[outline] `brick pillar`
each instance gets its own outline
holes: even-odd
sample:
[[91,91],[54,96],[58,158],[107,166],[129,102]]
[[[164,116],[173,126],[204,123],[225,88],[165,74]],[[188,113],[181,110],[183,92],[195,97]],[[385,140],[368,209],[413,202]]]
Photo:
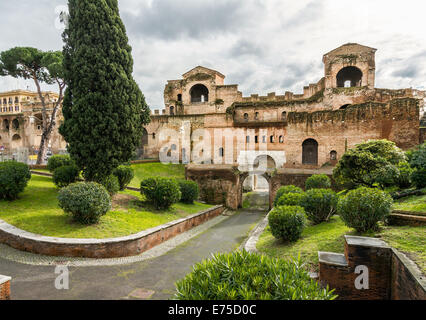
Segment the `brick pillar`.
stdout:
[[10,285],[11,277],[4,276],[0,275],[0,300],[10,300]]
[[[346,300],[386,300],[390,299],[391,283],[391,268],[392,250],[386,243],[379,239],[353,236],[345,236],[345,254],[339,254],[323,252],[319,252],[319,278],[320,282],[323,286],[328,285],[339,295],[339,299]],[[360,290],[356,288],[355,284],[356,278],[361,275],[355,273],[356,268],[362,266],[367,267],[368,271],[369,288]]]

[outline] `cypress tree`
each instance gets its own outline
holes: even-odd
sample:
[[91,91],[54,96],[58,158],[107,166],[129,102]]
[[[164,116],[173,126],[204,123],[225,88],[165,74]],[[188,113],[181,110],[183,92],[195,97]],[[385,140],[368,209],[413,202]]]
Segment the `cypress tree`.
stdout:
[[67,87],[65,94],[63,108],[64,121],[60,128],[60,132],[68,143],[68,151],[84,174],[85,178],[92,181],[101,181],[121,164],[130,160],[136,148],[140,145],[141,141],[143,126],[150,121],[149,110],[144,97],[132,76],[133,68],[133,60],[125,28],[120,17],[117,0],[68,0],[69,14],[66,28],[63,35],[64,41],[64,70]]

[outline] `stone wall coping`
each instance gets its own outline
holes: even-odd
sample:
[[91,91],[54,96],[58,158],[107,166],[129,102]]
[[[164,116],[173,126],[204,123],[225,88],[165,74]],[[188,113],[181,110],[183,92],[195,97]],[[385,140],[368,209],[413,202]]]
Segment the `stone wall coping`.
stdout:
[[416,264],[404,254],[400,252],[396,249],[392,247],[392,251],[395,256],[400,260],[409,271],[413,277],[419,284],[423,289],[426,293],[426,278],[422,273]]
[[55,244],[80,245],[108,244],[132,241],[142,238],[150,234],[155,233],[161,230],[167,229],[183,222],[202,215],[206,213],[217,209],[223,207],[222,205],[218,205],[211,208],[204,210],[192,215],[155,227],[145,230],[135,234],[115,238],[95,239],[64,238],[44,236],[25,231],[11,225],[0,219],[0,230],[6,233],[11,234],[17,237],[44,243]]
[[344,235],[347,244],[351,246],[359,246],[370,247],[385,248],[389,248],[390,250],[390,246],[385,242],[384,241],[377,238],[364,237],[354,236]]
[[0,285],[1,285],[11,280],[12,278],[8,276],[6,276],[0,275]]
[[340,266],[344,267],[348,267],[348,263],[344,255],[344,254],[335,253],[329,252],[323,252],[319,251],[318,254],[319,261],[320,263],[324,263],[330,265]]

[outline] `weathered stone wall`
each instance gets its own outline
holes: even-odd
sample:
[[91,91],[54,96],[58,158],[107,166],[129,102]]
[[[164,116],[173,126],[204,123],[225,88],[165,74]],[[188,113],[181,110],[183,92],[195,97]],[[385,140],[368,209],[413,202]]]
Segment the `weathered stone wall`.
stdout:
[[108,239],[69,239],[55,238],[38,235],[27,232],[14,227],[0,220],[0,243],[6,244],[16,249],[33,253],[51,256],[74,257],[96,258],[98,259],[124,257],[138,255],[164,242],[207,221],[221,214],[224,210],[224,206],[217,206],[199,213],[132,235],[118,238]]
[[11,278],[9,277],[4,276],[0,275],[0,300],[10,300],[11,296],[10,287],[10,282]]

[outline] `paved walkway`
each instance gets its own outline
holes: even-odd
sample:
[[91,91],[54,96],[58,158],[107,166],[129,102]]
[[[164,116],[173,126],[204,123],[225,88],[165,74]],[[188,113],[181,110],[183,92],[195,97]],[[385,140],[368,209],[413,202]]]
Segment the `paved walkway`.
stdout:
[[219,223],[198,236],[175,248],[164,255],[153,259],[135,263],[128,265],[114,266],[70,267],[70,290],[59,290],[55,289],[54,283],[57,276],[54,272],[55,266],[38,266],[23,264],[0,258],[0,273],[12,277],[11,289],[12,293],[12,299],[39,299],[43,300],[72,299],[98,300],[103,299],[137,299],[151,295],[150,299],[168,299],[174,294],[174,282],[182,278],[191,271],[193,265],[217,252],[228,252],[236,249],[245,239],[250,230],[267,212],[242,210],[239,213]]

